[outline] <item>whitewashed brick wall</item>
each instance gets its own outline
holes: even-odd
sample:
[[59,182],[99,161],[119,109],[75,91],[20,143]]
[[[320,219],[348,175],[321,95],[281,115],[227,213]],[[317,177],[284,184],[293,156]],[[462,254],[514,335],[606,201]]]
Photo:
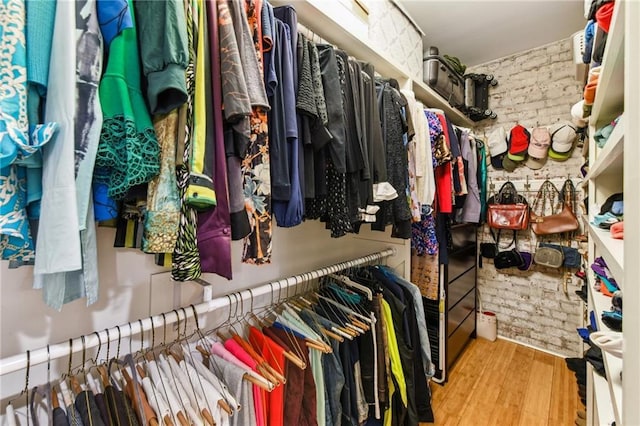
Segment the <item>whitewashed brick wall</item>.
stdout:
[[[580,341],[575,329],[581,326],[582,304],[574,292],[581,284],[576,277],[568,288],[568,296],[563,293],[561,272],[534,265],[531,271],[523,272],[518,270],[505,272],[496,270],[491,260],[483,259],[484,266],[478,272],[478,286],[481,292],[485,309],[493,311],[498,315],[498,334],[535,347],[569,356],[576,356],[580,350]],[[560,120],[570,120],[570,107],[581,98],[581,87],[575,79],[569,40],[563,40],[474,67],[470,72],[492,73],[499,82],[498,86],[491,88],[490,106],[498,115],[498,119],[481,122],[476,133],[489,135],[496,126],[503,126],[507,133],[517,123],[529,128],[539,125],[550,125]],[[579,169],[583,161],[578,148],[567,162],[554,162],[550,160],[541,170],[533,171],[522,165],[512,173],[495,170],[489,165],[489,178],[495,185],[497,191],[505,180],[524,181],[527,177],[539,180],[548,177],[552,179],[577,178],[581,177]],[[526,251],[533,243],[529,231],[519,234],[519,248]],[[479,237],[481,241],[491,241],[486,226]],[[532,203],[535,192],[526,196]]]

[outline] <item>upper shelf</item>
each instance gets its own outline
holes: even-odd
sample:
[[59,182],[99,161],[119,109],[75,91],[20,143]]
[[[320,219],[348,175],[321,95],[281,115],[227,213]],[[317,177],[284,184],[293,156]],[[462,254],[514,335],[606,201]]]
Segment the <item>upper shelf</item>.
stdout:
[[[338,47],[357,59],[371,63],[379,74],[386,78],[396,78],[401,84],[407,80],[413,80],[401,65],[384,55],[380,49],[376,49],[376,44],[369,39],[366,24],[351,16],[348,10],[342,10],[339,2],[323,0],[298,0],[294,2],[287,0],[274,0],[270,2],[275,6],[293,4],[297,13],[298,22],[326,41]],[[474,123],[460,111],[451,107],[447,101],[428,86],[421,82],[413,81],[412,87],[417,99],[424,103],[428,107],[441,109],[454,124],[465,127],[473,127]]]
[[463,127],[471,128],[476,124],[457,109],[452,108],[445,99],[438,94],[426,84],[420,81],[413,80],[413,91],[416,95],[416,98],[422,101],[427,107],[442,109],[453,123]]
[[602,68],[596,91],[596,95],[590,119],[592,125],[596,128],[606,124],[622,113],[624,109],[624,62],[625,50],[624,46],[625,18],[625,2],[618,0],[615,4],[613,16],[608,35],[602,63]]
[[603,149],[597,151],[597,158],[590,170],[587,179],[594,179],[603,174],[609,174],[622,175],[623,168],[624,138],[624,114],[619,120],[607,141]]

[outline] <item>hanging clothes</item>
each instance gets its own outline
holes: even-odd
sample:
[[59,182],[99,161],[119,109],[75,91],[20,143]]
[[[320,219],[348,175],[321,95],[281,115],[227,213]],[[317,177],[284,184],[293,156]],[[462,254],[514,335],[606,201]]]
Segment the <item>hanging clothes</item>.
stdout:
[[465,199],[461,210],[458,222],[480,223],[481,206],[480,191],[478,184],[478,161],[477,146],[475,138],[471,135],[470,131],[465,129],[462,133],[461,141],[462,153],[467,165],[467,181],[469,193]]
[[485,142],[476,138],[477,152],[477,163],[478,167],[477,172],[477,178],[479,189],[479,196],[481,204],[480,212],[479,223],[483,223],[486,221],[487,209],[487,201],[488,197],[487,192],[487,154]]
[[[104,115],[104,122],[97,153],[95,178],[97,182],[107,185],[109,197],[117,200],[124,198],[133,186],[146,183],[159,173],[159,149],[149,114],[140,90],[141,71],[138,62],[129,60],[130,56],[139,57],[135,18],[131,16],[132,26],[123,30],[110,42],[105,75],[100,82],[100,92],[106,94],[100,98]],[[126,13],[133,15],[131,2]]]
[[[228,279],[232,279],[231,254],[232,224],[230,209],[228,189],[227,160],[225,153],[225,138],[222,111],[214,106],[222,104],[222,82],[217,76],[221,75],[221,64],[219,31],[217,25],[210,25],[209,30],[209,38],[206,51],[207,57],[205,74],[212,77],[207,79],[207,116],[208,121],[206,139],[214,154],[214,188],[216,193],[217,205],[213,211],[201,212],[198,218],[198,247],[202,271],[215,273]],[[207,22],[218,23],[218,8],[213,1],[206,1]]]
[[136,16],[140,29],[140,49],[142,68],[147,81],[146,88],[146,99],[153,117],[154,128],[159,143],[160,157],[160,174],[151,180],[148,187],[146,213],[144,219],[144,234],[141,248],[148,253],[172,253],[175,247],[180,219],[180,202],[175,171],[179,120],[178,109],[187,101],[186,74],[189,59],[187,42],[187,27],[184,6],[181,2],[173,0],[165,2],[145,1],[134,2]]
[[[27,75],[27,113],[30,126],[38,125],[44,123],[44,113],[46,105],[50,60],[55,19],[56,1],[40,1],[28,0],[25,5],[26,11]],[[33,241],[37,241],[37,231],[40,214],[42,193],[42,153],[41,150],[30,156],[27,162],[27,213],[30,224],[31,237]],[[18,266],[18,262],[12,261],[9,267]]]
[[[246,211],[249,217],[250,233],[244,240],[242,261],[246,263],[259,264],[270,263],[272,247],[271,189],[269,158],[269,151],[268,122],[267,117],[268,107],[266,103],[253,106],[249,122],[251,131],[250,143],[241,165],[242,178]],[[258,64],[262,67],[262,50],[261,46],[262,36],[260,32],[260,0],[245,0],[245,6],[253,43],[254,53],[259,59]],[[266,97],[263,79],[256,80],[261,84],[261,90],[260,95]]]
[[[296,226],[302,222],[302,199],[299,163],[300,150],[296,114],[296,90],[294,76],[294,57],[291,49],[292,33],[288,25],[276,17],[275,22],[276,43],[273,48],[271,59],[275,67],[275,72],[278,79],[278,84],[270,101],[271,108],[268,118],[270,125],[270,146],[272,202],[273,209],[277,224],[284,227]],[[278,8],[273,12],[277,14]]]
[[[180,218],[176,243],[171,259],[171,274],[173,280],[180,281],[192,280],[200,277],[202,273],[196,235],[197,229],[197,212],[187,201],[187,190],[190,178],[189,168],[194,125],[195,64],[197,39],[200,35],[197,31],[197,24],[194,20],[193,13],[195,3],[191,1],[185,1],[185,14],[187,25],[187,43],[189,51],[189,60],[186,75],[187,100],[180,113],[179,132],[178,147],[177,151],[180,161],[176,170],[177,181],[181,199]],[[200,44],[201,48],[204,49],[204,44]]]
[[[93,171],[102,123],[102,114],[97,87],[102,71],[102,39],[97,18],[97,6],[94,0],[65,7],[57,6],[53,48],[57,48],[58,40],[73,37],[74,54],[69,55],[65,47],[65,61],[55,61],[56,74],[50,73],[49,92],[50,99],[44,115],[61,117],[56,120],[63,123],[56,148],[44,155],[42,216],[38,236],[39,258],[34,269],[34,288],[43,289],[43,297],[46,303],[59,311],[64,304],[85,296],[89,305],[98,299],[98,267],[93,205],[90,182]],[[65,241],[62,227],[76,234]],[[73,87],[65,79],[71,74]],[[70,216],[70,207],[76,208],[76,212]],[[68,256],[64,260],[56,256]],[[73,137],[70,131],[74,125]],[[60,226],[60,220],[66,221]]]
[[407,101],[407,108],[410,112],[413,124],[414,131],[415,151],[416,189],[418,200],[421,205],[432,205],[434,199],[435,189],[435,184],[433,170],[432,147],[429,132],[429,126],[422,103],[416,101],[413,91],[401,90]]
[[405,106],[402,98],[397,90],[397,82],[379,80],[377,83],[378,99],[386,151],[386,157],[389,182],[398,195],[393,201],[382,202],[376,222],[371,229],[384,231],[387,224],[393,224],[391,236],[394,237],[407,239],[411,237],[411,214],[405,193],[408,181],[408,157],[407,150],[403,143],[402,135],[407,131],[406,122],[402,115],[401,109]]
[[[2,79],[13,87],[12,95],[4,96],[0,102],[0,131],[3,137],[0,139],[1,151],[0,181],[3,194],[0,198],[2,209],[0,216],[0,251],[2,260],[13,260],[17,266],[34,261],[34,243],[29,225],[27,209],[29,201],[37,201],[40,197],[37,182],[39,171],[32,175],[34,185],[29,195],[28,170],[29,158],[35,155],[46,144],[51,140],[57,128],[57,123],[40,125],[38,120],[30,124],[27,112],[27,95],[28,91],[27,74],[28,57],[25,20],[26,12],[24,2],[3,0],[2,7],[5,11],[6,17],[0,26],[0,38],[2,45],[0,57],[0,74]],[[35,51],[35,55],[43,55],[37,58],[47,62],[47,66],[41,66],[41,80],[46,79],[48,70],[48,55],[44,52]],[[46,17],[42,16],[46,25],[42,28],[44,47],[51,42],[51,34],[47,32]],[[39,160],[34,158],[35,164],[39,169]]]

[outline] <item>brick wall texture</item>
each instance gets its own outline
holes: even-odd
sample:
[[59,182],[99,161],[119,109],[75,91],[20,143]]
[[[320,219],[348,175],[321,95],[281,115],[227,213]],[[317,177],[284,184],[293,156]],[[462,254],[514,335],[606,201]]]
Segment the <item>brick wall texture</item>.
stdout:
[[[518,270],[505,272],[496,270],[491,260],[483,259],[484,267],[478,270],[478,284],[482,297],[484,309],[497,313],[499,335],[539,348],[568,356],[576,356],[582,346],[575,330],[582,325],[582,304],[574,292],[581,285],[576,277],[568,287],[568,296],[563,293],[562,272],[534,265],[530,271],[523,272]],[[581,98],[581,87],[574,77],[574,66],[572,61],[570,40],[566,39],[480,65],[469,71],[493,74],[498,80],[498,86],[491,88],[489,107],[498,114],[498,119],[481,122],[475,133],[488,136],[495,127],[502,125],[507,133],[517,123],[529,128],[550,125],[560,120],[571,120],[570,107]],[[550,179],[562,181],[568,177],[581,178],[579,169],[583,161],[579,149],[575,149],[571,159],[565,162],[548,161],[542,169],[535,171],[523,166],[518,167],[513,173],[495,170],[489,165],[489,179],[495,184],[496,192],[506,180],[523,183],[527,176],[532,180]],[[527,231],[519,234],[518,243],[520,249],[534,251],[536,243],[532,233]],[[486,225],[479,236],[480,241],[492,241]],[[526,197],[532,202],[537,192],[533,191]]]

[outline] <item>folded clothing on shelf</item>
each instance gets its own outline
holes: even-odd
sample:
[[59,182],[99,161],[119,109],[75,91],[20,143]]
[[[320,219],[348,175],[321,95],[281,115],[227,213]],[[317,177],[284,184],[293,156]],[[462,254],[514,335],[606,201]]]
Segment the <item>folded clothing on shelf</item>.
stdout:
[[623,350],[623,340],[622,333],[618,332],[610,331],[598,331],[590,334],[589,338],[592,343],[602,350],[618,358],[622,358]]
[[611,123],[596,130],[594,134],[594,139],[598,147],[603,148],[608,140],[615,127],[619,123],[620,116],[616,117]]
[[614,278],[610,276],[610,272],[604,258],[598,256],[594,261],[594,262],[591,266],[592,271],[596,274],[596,276],[607,281],[604,283],[611,287],[611,291],[615,291],[615,290],[619,289],[617,283]]
[[621,221],[620,222],[613,224],[610,229],[611,234],[614,239],[624,239],[624,223],[625,222]]
[[614,331],[622,331],[622,313],[615,311],[603,311],[601,318],[603,323],[609,328]]

